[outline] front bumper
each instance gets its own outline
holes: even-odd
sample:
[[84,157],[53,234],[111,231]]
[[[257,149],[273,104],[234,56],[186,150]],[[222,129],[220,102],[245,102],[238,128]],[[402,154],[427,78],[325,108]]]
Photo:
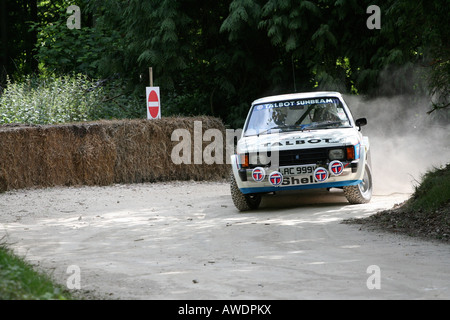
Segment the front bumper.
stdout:
[[328,172],[328,177],[322,181],[316,181],[314,173],[303,174],[299,175],[282,175],[282,181],[279,185],[275,185],[268,180],[272,173],[280,173],[280,168],[262,168],[264,173],[264,178],[260,181],[256,181],[253,177],[253,169],[247,169],[241,168],[237,162],[233,165],[233,171],[238,187],[243,194],[268,193],[274,192],[298,190],[326,188],[337,188],[346,186],[357,185],[361,183],[363,178],[365,162],[364,156],[359,159],[351,162],[343,163],[344,168],[338,176],[332,175],[327,164],[316,167],[324,169]]

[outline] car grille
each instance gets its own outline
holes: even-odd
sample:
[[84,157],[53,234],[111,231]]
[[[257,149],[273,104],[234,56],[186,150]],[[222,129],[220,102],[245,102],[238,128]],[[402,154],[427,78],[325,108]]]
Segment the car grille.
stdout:
[[279,165],[282,166],[302,165],[307,164],[314,164],[320,162],[326,162],[328,159],[328,154],[329,148],[317,148],[313,149],[291,150],[280,151],[279,156]]
[[[279,166],[288,166],[301,165],[322,163],[326,163],[328,160],[328,155],[330,148],[313,148],[309,149],[287,150],[279,151]],[[250,167],[255,167],[259,165],[250,165]],[[270,157],[272,156],[269,151],[268,156]]]

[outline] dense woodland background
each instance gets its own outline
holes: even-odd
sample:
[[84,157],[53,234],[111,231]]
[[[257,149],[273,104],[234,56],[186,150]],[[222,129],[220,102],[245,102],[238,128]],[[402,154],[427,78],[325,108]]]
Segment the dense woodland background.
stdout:
[[[153,68],[154,84],[161,87],[163,115],[209,115],[219,117],[229,126],[238,127],[242,125],[252,100],[266,95],[315,90],[337,90],[344,93],[369,97],[404,95],[412,97],[429,96],[429,103],[422,110],[448,124],[450,96],[450,0],[387,0],[383,1],[365,0],[218,0],[214,1],[196,0],[30,0],[0,0],[0,123],[18,122],[45,123],[117,118],[145,118],[145,86],[149,85],[149,67]],[[81,29],[69,29],[66,24],[70,4],[81,7]],[[371,4],[381,8],[381,29],[368,29],[366,23],[371,14],[366,12]],[[68,101],[66,110],[56,110]]]

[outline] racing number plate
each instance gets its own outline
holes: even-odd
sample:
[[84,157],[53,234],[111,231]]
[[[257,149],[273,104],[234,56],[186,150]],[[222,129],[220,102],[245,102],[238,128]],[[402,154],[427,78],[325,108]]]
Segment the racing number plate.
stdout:
[[279,171],[283,176],[302,175],[309,174],[313,174],[315,170],[318,167],[315,165],[301,165],[297,166],[289,166],[281,167],[280,166]]

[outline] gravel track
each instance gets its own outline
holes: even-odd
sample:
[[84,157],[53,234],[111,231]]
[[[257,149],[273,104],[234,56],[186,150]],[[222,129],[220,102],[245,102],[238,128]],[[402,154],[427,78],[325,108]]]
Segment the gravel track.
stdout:
[[[79,267],[80,292],[92,294],[99,298],[120,299],[450,299],[450,251],[448,245],[379,231],[361,230],[359,226],[340,223],[345,219],[364,217],[389,208],[405,200],[409,194],[374,195],[370,203],[361,205],[349,205],[341,191],[308,191],[296,196],[291,194],[264,197],[259,210],[240,213],[233,207],[228,182],[196,182],[190,181],[99,187],[57,188],[12,191],[0,194],[0,237],[17,253],[41,269],[51,273],[57,282],[68,284],[70,265]],[[378,266],[380,288],[370,289],[367,284],[373,280],[370,266]]]

